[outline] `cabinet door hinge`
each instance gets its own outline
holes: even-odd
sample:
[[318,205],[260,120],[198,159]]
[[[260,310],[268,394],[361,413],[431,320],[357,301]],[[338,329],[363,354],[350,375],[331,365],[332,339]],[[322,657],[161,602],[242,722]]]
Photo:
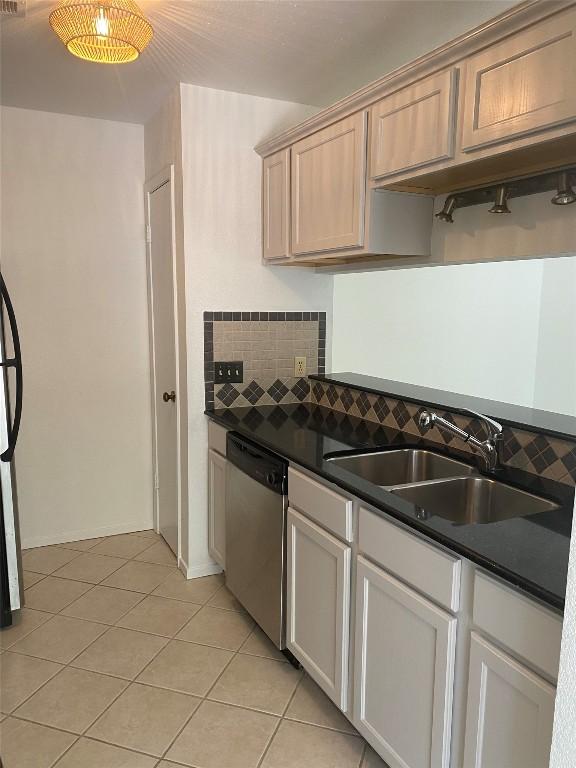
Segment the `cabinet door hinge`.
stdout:
[[151,244],[152,240],[152,233],[151,226],[147,224],[146,229],[146,242],[147,244]]
[[159,479],[158,474],[155,474],[154,479],[154,488],[155,490],[159,490]]

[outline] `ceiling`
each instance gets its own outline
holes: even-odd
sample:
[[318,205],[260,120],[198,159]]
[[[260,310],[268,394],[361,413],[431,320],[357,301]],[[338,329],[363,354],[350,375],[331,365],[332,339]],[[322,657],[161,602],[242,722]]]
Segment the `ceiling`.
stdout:
[[79,60],[68,53],[48,25],[48,15],[56,2],[48,0],[28,0],[26,17],[2,17],[1,34],[1,103],[25,108],[143,123],[156,110],[168,91],[180,82],[323,106],[516,4],[509,0],[275,0],[141,0],[139,4],[154,26],[155,36],[150,46],[136,62],[119,66],[93,64]]

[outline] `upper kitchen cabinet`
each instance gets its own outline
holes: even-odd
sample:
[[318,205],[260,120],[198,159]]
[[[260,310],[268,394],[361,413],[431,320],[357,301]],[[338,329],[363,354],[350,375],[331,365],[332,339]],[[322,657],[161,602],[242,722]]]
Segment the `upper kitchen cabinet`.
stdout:
[[370,114],[371,151],[370,156],[370,175],[372,179],[380,179],[423,167],[436,166],[443,161],[453,158],[455,145],[456,94],[458,79],[458,69],[452,68],[404,88],[382,99],[371,107]]
[[295,255],[363,246],[364,239],[364,205],[366,182],[365,166],[366,162],[366,113],[360,112],[336,123],[292,145],[292,184],[291,207],[292,229],[292,251]]
[[503,40],[500,44],[493,45],[468,59],[465,64],[465,94],[462,121],[462,151],[469,153],[492,145],[509,144],[511,149],[518,140],[528,137],[535,143],[546,140],[551,128],[576,122],[576,12],[560,15]]
[[367,178],[367,112],[363,110],[293,143],[289,148],[263,158],[263,257],[265,262],[306,264],[312,266],[348,262],[377,255],[389,255],[410,258],[429,255],[433,202],[431,197],[370,189]]
[[[431,264],[432,200],[437,195],[464,191],[576,165],[576,0],[525,1],[481,26],[377,80],[255,148],[264,159],[264,261],[304,266],[330,266],[377,258],[392,267]],[[441,254],[434,263],[443,263]]]
[[263,167],[262,211],[263,215],[263,259],[268,260],[275,260],[284,258],[289,256],[289,238],[290,172],[290,150],[286,149],[263,159]]

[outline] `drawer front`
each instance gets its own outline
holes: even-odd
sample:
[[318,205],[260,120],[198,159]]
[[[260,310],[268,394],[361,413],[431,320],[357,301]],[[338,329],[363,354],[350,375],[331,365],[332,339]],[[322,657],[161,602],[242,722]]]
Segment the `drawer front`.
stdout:
[[576,120],[576,12],[560,15],[517,34],[466,60],[466,86],[463,116],[462,149],[468,151],[527,135]]
[[453,69],[435,75],[408,87],[376,103],[371,109],[371,147],[370,178],[379,178],[428,165],[452,158],[454,154],[457,75],[457,70]]
[[210,421],[208,425],[208,444],[209,448],[217,452],[223,456],[226,456],[226,440],[227,430],[214,422]]
[[461,560],[444,552],[425,542],[391,522],[361,507],[359,522],[359,550],[381,566],[449,610],[455,612],[459,609],[460,595]]
[[352,501],[334,491],[308,476],[290,467],[288,475],[288,495],[290,506],[298,510],[344,541],[352,542]]
[[475,575],[473,619],[475,625],[481,630],[491,636],[515,654],[520,656],[553,679],[557,680],[559,664],[562,629],[562,619],[536,602],[480,572]]

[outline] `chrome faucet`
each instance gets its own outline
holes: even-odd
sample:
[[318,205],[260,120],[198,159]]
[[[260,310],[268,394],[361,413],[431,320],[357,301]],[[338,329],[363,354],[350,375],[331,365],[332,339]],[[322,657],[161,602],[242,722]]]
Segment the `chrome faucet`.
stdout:
[[424,410],[419,415],[419,425],[425,432],[435,426],[460,438],[472,447],[483,458],[486,470],[493,472],[498,468],[500,457],[499,447],[503,436],[503,428],[501,424],[487,416],[473,411],[468,412],[480,420],[487,429],[487,437],[484,441],[480,441],[470,433],[461,429],[451,422],[431,411]]

